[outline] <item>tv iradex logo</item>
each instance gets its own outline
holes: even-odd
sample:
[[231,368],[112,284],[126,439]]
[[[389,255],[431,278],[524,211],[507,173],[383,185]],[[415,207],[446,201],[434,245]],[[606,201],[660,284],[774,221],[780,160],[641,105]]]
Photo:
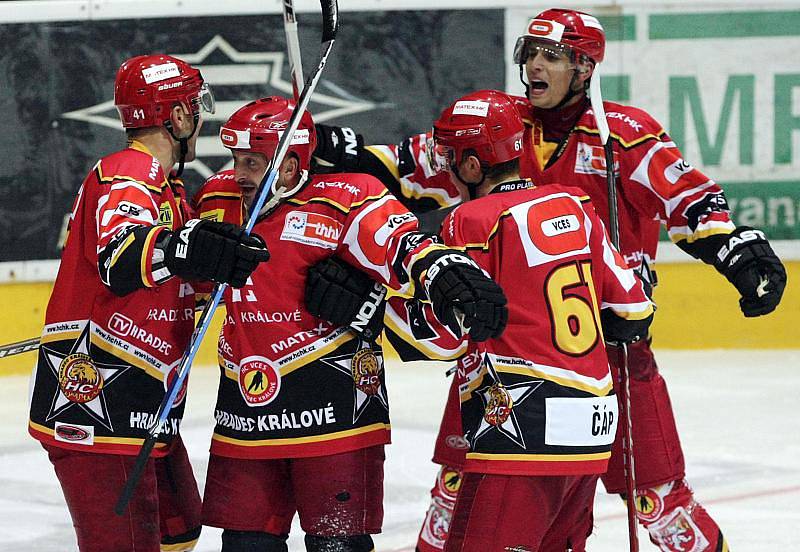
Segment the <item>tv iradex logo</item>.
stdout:
[[[292,83],[283,78],[284,72],[288,73],[288,66],[284,68],[286,55],[283,51],[269,52],[240,52],[220,35],[216,35],[195,52],[172,54],[201,70],[204,78],[222,101],[217,101],[215,114],[203,114],[205,121],[219,124],[207,124],[202,127],[197,143],[197,159],[186,165],[186,169],[194,169],[205,179],[220,170],[232,168],[229,152],[218,138],[219,125],[224,123],[236,110],[256,97],[237,97],[227,93],[226,88],[237,91],[248,85],[262,85],[261,90],[257,94],[262,97],[271,95],[292,96]],[[330,90],[336,90],[335,95],[314,91],[308,109],[313,113],[315,122],[320,123],[354,114],[373,110],[381,106],[373,102],[355,97],[337,84]],[[122,132],[122,128],[111,98],[94,105],[62,114],[65,118],[108,127]],[[222,62],[219,58],[227,58],[228,63]]]

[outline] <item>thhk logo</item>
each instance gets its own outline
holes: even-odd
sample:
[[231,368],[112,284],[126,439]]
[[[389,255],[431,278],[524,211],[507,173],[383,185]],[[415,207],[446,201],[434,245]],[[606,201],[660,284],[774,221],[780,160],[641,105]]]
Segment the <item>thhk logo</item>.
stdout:
[[[235,110],[256,97],[235,97],[231,94],[220,94],[227,86],[234,90],[239,90],[250,85],[262,85],[263,89],[258,92],[259,96],[279,95],[289,97],[293,94],[292,84],[282,76],[289,71],[285,66],[285,52],[240,52],[221,36],[217,34],[196,52],[174,54],[175,56],[200,69],[204,78],[219,97],[225,97],[224,101],[217,101],[215,114],[203,114],[207,124],[202,127],[197,143],[197,159],[186,165],[187,169],[194,169],[205,179],[220,170],[232,168],[230,154],[218,137],[219,125],[223,124]],[[356,97],[337,85],[323,79],[311,99],[309,109],[314,115],[314,121],[318,123],[387,106]],[[108,127],[123,131],[112,98],[95,105],[62,114],[65,118]],[[219,63],[220,53],[228,59],[230,63]],[[332,94],[325,93],[328,89]]]

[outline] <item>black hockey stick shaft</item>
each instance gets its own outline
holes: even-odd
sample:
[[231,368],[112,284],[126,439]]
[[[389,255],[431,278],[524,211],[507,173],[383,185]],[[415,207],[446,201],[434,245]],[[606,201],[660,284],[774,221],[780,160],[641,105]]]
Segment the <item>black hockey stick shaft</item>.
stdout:
[[[622,442],[625,480],[626,488],[626,502],[630,552],[639,552],[636,515],[635,470],[633,448],[630,388],[630,379],[627,343],[620,343],[619,384],[619,395],[620,415],[622,426]],[[612,243],[619,251],[620,245],[618,205],[616,180],[614,170],[614,160],[612,143],[610,139],[603,144],[605,156],[608,193],[608,198],[610,233]]]
[[[618,401],[622,426],[622,440],[624,471],[626,487],[626,502],[630,552],[638,552],[639,548],[636,515],[636,488],[633,446],[630,389],[630,379],[627,343],[620,344],[621,352],[619,370]],[[620,252],[620,241],[619,220],[613,144],[602,100],[599,69],[600,64],[596,64],[590,82],[590,95],[591,103],[604,151],[608,201],[610,239],[614,247]]]
[[[178,392],[189,373],[191,365],[209,325],[226,285],[217,283],[193,333],[186,351],[156,415],[156,420],[149,430],[138,456],[133,470],[127,479],[114,510],[117,515],[123,515],[132,497],[163,427],[173,406]],[[308,104],[326,63],[338,31],[338,8],[336,0],[321,0],[323,19],[322,51],[319,64],[306,83],[278,146],[269,168],[262,179],[255,202],[250,206],[248,219],[244,228],[246,234],[250,233],[265,202],[268,191],[273,188],[282,161],[286,155],[294,133]]]

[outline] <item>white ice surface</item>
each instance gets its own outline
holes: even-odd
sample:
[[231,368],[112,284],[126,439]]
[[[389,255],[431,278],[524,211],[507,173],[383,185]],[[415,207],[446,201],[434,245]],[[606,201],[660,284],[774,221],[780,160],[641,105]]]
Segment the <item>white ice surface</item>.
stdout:
[[[685,352],[660,351],[657,357],[670,389],[686,458],[688,478],[698,497],[720,524],[734,552],[800,550],[800,351],[719,351]],[[387,449],[384,533],[375,537],[378,552],[412,552],[437,468],[429,461],[448,387],[441,366],[414,365],[390,366],[388,376],[393,428],[393,444]],[[0,384],[0,552],[69,552],[77,549],[69,517],[57,480],[42,448],[26,434],[27,377],[3,377]],[[199,366],[192,373],[186,417],[182,431],[202,489],[212,422],[211,415],[216,387],[216,370]],[[627,552],[626,512],[620,500],[605,494],[600,486],[596,502],[594,535],[589,539],[588,550],[596,552]],[[206,528],[196,550],[202,552],[219,551],[219,531]],[[303,551],[302,538],[296,519],[289,550]],[[640,529],[641,551],[655,550]]]

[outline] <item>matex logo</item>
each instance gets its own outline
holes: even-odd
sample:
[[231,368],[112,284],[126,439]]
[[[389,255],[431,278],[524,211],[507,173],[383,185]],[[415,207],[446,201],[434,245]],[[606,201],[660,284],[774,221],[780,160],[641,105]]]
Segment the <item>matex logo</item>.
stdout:
[[146,84],[157,82],[174,77],[180,77],[181,73],[176,64],[172,62],[156,65],[142,70],[142,75]]
[[280,239],[326,249],[336,249],[344,225],[330,217],[313,212],[293,211],[286,215],[284,227]]
[[481,117],[488,117],[489,102],[477,100],[473,101],[464,100],[456,102],[452,114],[455,115],[469,115]]

